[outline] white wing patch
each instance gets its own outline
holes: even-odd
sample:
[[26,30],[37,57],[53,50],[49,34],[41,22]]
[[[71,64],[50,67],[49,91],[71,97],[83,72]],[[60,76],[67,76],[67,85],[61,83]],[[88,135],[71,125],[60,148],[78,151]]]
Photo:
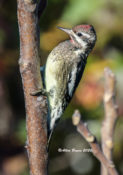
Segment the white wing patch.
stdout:
[[73,95],[73,92],[75,84],[76,76],[77,68],[78,67],[74,66],[73,71],[71,73],[70,82],[68,84],[68,89],[69,93],[68,91],[70,97],[71,96]]

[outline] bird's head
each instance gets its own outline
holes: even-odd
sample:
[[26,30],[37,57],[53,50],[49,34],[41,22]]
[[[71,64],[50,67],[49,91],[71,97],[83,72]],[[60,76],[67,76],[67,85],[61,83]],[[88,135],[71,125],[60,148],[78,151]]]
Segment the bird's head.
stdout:
[[65,32],[70,36],[71,40],[70,40],[75,47],[79,49],[83,49],[85,51],[89,49],[90,50],[94,47],[96,40],[96,33],[94,27],[91,25],[79,25],[77,26],[76,26],[71,29],[70,29],[59,27],[58,28]]

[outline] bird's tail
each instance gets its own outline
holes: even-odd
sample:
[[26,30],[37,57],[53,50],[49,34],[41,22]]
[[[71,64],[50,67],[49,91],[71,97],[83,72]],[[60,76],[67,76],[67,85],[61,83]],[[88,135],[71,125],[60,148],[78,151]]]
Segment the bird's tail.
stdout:
[[48,150],[49,148],[49,147],[52,136],[54,129],[58,121],[59,121],[62,114],[62,110],[61,105],[60,106],[56,108],[57,107],[53,108],[52,108],[48,106],[48,118],[47,116],[48,123],[47,121],[48,127],[47,125],[48,129]]

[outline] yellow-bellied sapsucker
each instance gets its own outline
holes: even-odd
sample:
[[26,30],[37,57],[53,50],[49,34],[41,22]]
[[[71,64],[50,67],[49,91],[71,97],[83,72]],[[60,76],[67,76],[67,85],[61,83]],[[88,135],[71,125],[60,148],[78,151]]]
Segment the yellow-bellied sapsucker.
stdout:
[[[91,51],[95,44],[96,40],[96,33],[92,25],[78,25],[71,29],[69,29],[58,27],[60,29],[65,32],[70,36],[70,40],[67,40],[61,43],[52,50],[48,57],[46,64],[44,68],[44,84],[47,93],[48,99],[49,112],[48,113],[48,136],[50,136],[56,124],[56,123],[60,118],[70,101],[81,79],[87,60],[88,55]],[[42,67],[41,70],[43,71]]]

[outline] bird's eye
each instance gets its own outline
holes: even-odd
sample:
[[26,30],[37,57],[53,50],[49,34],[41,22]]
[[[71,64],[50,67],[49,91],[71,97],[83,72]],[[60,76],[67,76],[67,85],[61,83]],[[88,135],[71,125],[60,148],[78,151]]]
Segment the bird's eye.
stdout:
[[79,33],[76,34],[80,37],[81,35],[82,37],[82,33],[79,32]]

